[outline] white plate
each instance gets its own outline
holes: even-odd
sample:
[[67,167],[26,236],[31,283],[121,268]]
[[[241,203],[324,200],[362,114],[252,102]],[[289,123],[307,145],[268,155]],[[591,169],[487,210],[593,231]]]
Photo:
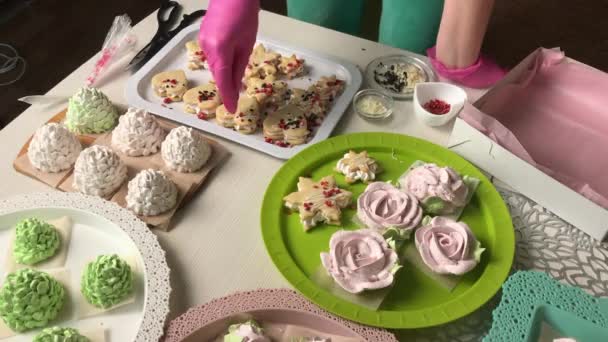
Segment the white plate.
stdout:
[[[72,293],[68,293],[73,304],[80,293],[80,275],[86,263],[101,254],[113,253],[135,257],[142,277],[136,284],[136,298],[135,302],[97,316],[77,320],[72,309],[71,316],[59,322],[55,321],[50,324],[73,327],[84,331],[99,328],[106,329],[106,341],[112,342],[135,341],[156,341],[162,336],[165,319],[169,311],[169,298],[171,290],[169,279],[170,271],[165,259],[165,253],[160,246],[156,237],[135,215],[113,203],[96,197],[87,196],[76,193],[51,192],[24,195],[0,200],[0,265],[4,265],[12,229],[19,220],[30,217],[37,217],[43,219],[52,219],[68,215],[73,221],[71,241],[69,245],[66,267],[70,274]],[[8,341],[30,341],[39,329],[4,340]],[[0,283],[4,282],[5,275],[3,269],[0,273]]]
[[151,85],[151,79],[154,75],[163,71],[181,69],[185,71],[191,88],[211,81],[211,73],[207,70],[188,70],[187,65],[187,59],[185,45],[186,41],[195,40],[198,33],[199,24],[187,27],[183,30],[166,45],[137,72],[128,80],[125,95],[130,105],[142,108],[169,119],[182,123],[236,142],[282,159],[288,159],[309,145],[327,139],[348,107],[354,95],[361,85],[362,76],[356,65],[346,61],[312,51],[296,47],[261,36],[257,36],[257,42],[263,44],[271,50],[284,54],[295,54],[300,58],[304,58],[309,72],[306,76],[286,81],[291,87],[306,88],[322,76],[335,75],[346,82],[346,86],[342,95],[337,98],[327,116],[310,141],[306,144],[289,148],[283,148],[265,142],[261,130],[252,135],[245,135],[216,124],[215,120],[205,121],[183,111],[183,102],[178,102],[163,106],[162,101],[153,91]]

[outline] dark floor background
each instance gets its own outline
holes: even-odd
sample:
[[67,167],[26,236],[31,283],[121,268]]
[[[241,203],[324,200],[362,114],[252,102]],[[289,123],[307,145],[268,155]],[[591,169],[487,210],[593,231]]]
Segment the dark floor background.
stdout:
[[[99,50],[112,19],[119,14],[128,13],[134,22],[138,22],[159,6],[156,0],[0,0],[0,43],[12,44],[28,62],[28,69],[23,78],[13,85],[0,87],[0,129],[28,106],[15,100],[20,97],[33,94],[43,94]],[[493,56],[504,66],[513,66],[538,46],[552,47],[560,46],[573,58],[606,71],[608,70],[608,32],[606,21],[608,10],[608,0],[573,1],[569,0],[516,0],[502,1],[498,0],[485,41],[484,51]],[[381,9],[381,0],[367,0],[366,16],[363,28],[362,37],[375,40],[377,36],[377,26]],[[285,0],[262,0],[262,6],[266,9],[279,13],[285,14]],[[0,75],[0,83],[8,77]]]

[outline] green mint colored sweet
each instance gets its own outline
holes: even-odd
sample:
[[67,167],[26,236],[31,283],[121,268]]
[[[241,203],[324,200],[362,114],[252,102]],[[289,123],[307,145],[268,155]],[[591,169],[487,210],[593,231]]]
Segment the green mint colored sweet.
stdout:
[[71,328],[54,327],[50,328],[43,329],[39,334],[35,336],[33,342],[90,342],[90,339],[85,336],[81,335],[78,330]]
[[96,260],[88,264],[82,276],[81,285],[81,292],[87,301],[95,307],[107,309],[119,303],[129,296],[133,289],[133,275],[130,266],[123,260],[116,255],[104,255],[96,257]]
[[239,328],[243,325],[247,325],[251,326],[253,333],[263,337],[263,331],[259,324],[253,320],[249,320],[248,322],[230,325],[228,329],[228,334],[225,335],[223,341],[226,342],[241,342],[245,341],[244,337],[237,332]]
[[444,210],[446,206],[446,205],[445,201],[438,197],[430,197],[426,199],[421,203],[421,204],[423,208],[426,213],[436,215],[440,215]]
[[66,115],[65,124],[72,132],[79,134],[102,133],[109,131],[117,124],[118,114],[116,109],[106,95],[96,88],[83,87],[76,94],[69,99],[68,108]]
[[479,241],[476,241],[473,253],[474,258],[478,264],[480,262],[482,253],[485,251],[485,247],[484,249]]
[[46,222],[33,218],[29,218],[21,221],[16,225],[16,233],[13,251],[13,255],[18,264],[33,265],[39,262],[47,259],[53,256],[58,251],[60,244],[60,234],[54,226]]
[[65,298],[65,291],[62,285],[46,273],[26,268],[13,273],[9,273],[0,291],[0,316],[8,327],[14,331],[18,332],[22,332],[32,329],[45,327],[49,322],[55,318],[63,306]]

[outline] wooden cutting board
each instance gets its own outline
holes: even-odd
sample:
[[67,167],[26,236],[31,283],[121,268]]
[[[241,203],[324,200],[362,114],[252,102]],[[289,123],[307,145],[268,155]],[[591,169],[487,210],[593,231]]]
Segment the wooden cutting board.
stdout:
[[[220,165],[229,157],[230,153],[227,149],[215,140],[210,139],[197,130],[210,144],[213,151],[210,159],[201,170],[193,173],[179,173],[168,168],[164,163],[159,152],[151,156],[139,157],[129,157],[118,151],[115,151],[126,165],[128,169],[127,179],[116,192],[106,199],[116,203],[122,207],[126,207],[125,197],[127,193],[127,183],[140,171],[146,169],[161,170],[175,183],[179,191],[178,202],[174,208],[168,212],[154,216],[137,216],[151,227],[167,231],[171,228],[171,220],[177,210],[187,204],[204,182],[212,170]],[[32,135],[23,146],[13,163],[15,170],[27,176],[37,180],[57,190],[68,192],[77,192],[72,186],[73,174],[73,168],[59,173],[45,173],[32,166],[27,155],[27,151],[33,135]],[[85,134],[77,136],[84,148],[94,145],[103,145],[111,147],[111,132],[100,134]],[[179,125],[167,119],[155,117],[161,127],[165,130],[165,134]],[[64,121],[67,110],[63,110],[51,118],[48,123],[55,122],[60,123]]]

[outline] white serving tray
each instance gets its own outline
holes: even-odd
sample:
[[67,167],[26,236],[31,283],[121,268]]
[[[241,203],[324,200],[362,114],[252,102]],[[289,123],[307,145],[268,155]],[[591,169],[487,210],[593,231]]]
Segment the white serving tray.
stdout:
[[[162,337],[165,320],[169,310],[169,298],[171,290],[169,281],[170,271],[165,259],[165,253],[160,246],[156,237],[143,222],[138,219],[133,213],[113,203],[97,197],[87,196],[77,193],[55,192],[27,194],[0,200],[0,285],[5,281],[6,273],[4,269],[13,228],[17,222],[25,218],[34,217],[44,220],[51,220],[64,216],[69,216],[73,223],[65,267],[68,273],[69,286],[65,308],[49,326],[73,327],[84,333],[102,330],[105,334],[105,342],[142,341],[157,341]],[[96,316],[88,317],[79,317],[75,304],[79,301],[81,273],[88,262],[94,260],[98,255],[115,253],[137,262],[138,275],[135,282],[136,298],[134,302]],[[0,340],[8,342],[21,342],[30,341],[42,329],[37,329]],[[52,270],[42,269],[52,273]]]
[[309,145],[324,140],[329,137],[332,131],[348,107],[355,93],[360,87],[362,80],[361,72],[356,65],[341,59],[294,46],[258,35],[256,43],[261,43],[271,50],[284,54],[295,54],[300,58],[304,59],[309,73],[303,77],[285,81],[292,87],[306,88],[322,76],[335,75],[347,83],[343,93],[337,98],[327,116],[310,141],[306,144],[293,147],[284,148],[265,142],[261,130],[252,135],[245,135],[216,124],[214,120],[206,121],[198,119],[195,115],[186,113],[183,109],[183,102],[178,102],[163,106],[162,100],[153,91],[151,85],[151,79],[154,75],[163,71],[181,69],[186,72],[190,87],[201,85],[211,80],[211,73],[207,70],[188,70],[185,42],[196,39],[200,25],[196,24],[184,29],[165,46],[138,71],[131,76],[127,84],[125,95],[129,105],[139,107],[166,118],[216,135],[239,143],[281,159],[288,159]]

